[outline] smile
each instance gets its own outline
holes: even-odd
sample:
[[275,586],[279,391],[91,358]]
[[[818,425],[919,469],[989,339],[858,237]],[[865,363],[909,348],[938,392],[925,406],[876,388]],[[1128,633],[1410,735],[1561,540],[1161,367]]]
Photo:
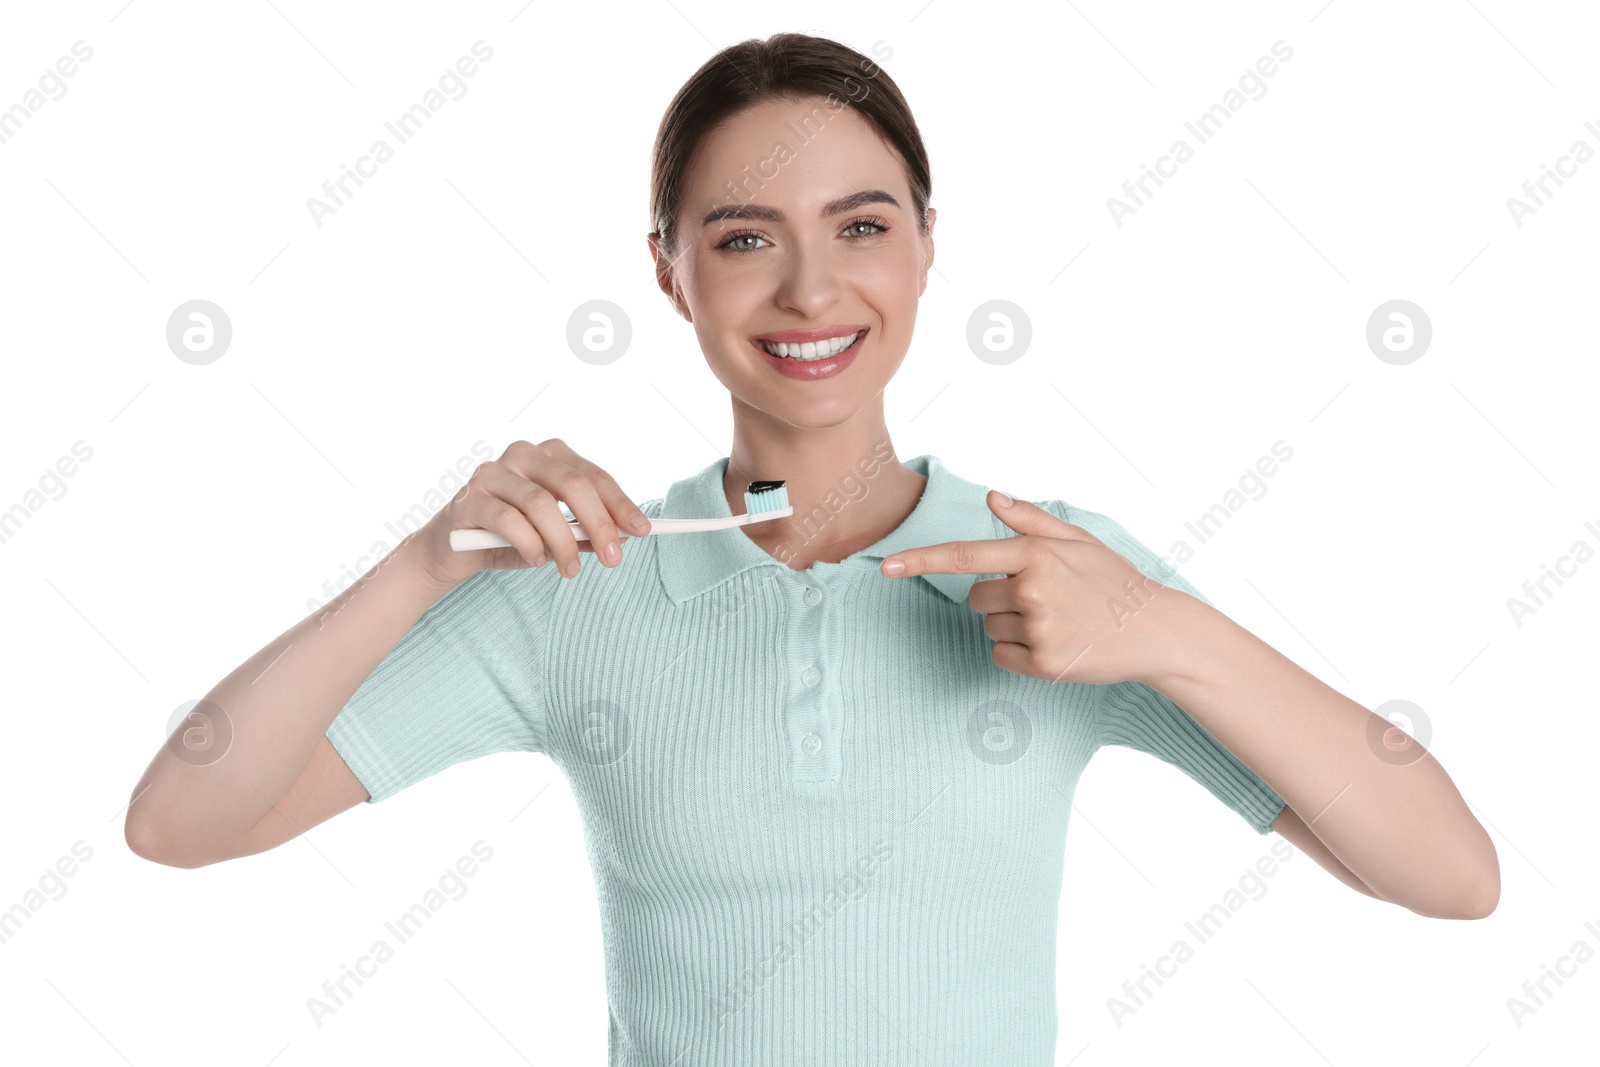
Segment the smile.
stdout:
[[862,331],[856,331],[846,335],[814,342],[782,343],[763,342],[762,346],[768,353],[781,358],[789,358],[807,361],[822,359],[836,355],[851,346],[857,339]]
[[835,375],[847,368],[861,350],[868,331],[866,326],[854,329],[834,327],[809,330],[788,331],[751,339],[752,345],[762,352],[766,362],[787,377],[806,380],[814,380]]

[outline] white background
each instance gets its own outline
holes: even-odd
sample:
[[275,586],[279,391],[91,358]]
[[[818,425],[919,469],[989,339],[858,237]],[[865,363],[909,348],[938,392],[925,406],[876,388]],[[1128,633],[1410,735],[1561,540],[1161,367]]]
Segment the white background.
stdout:
[[[474,444],[563,436],[644,501],[727,451],[730,403],[653,282],[646,252],[649,147],[672,92],[719,47],[785,29],[825,34],[877,57],[911,102],[932,156],[937,255],[912,350],[886,397],[899,456],[932,453],[973,481],[1109,513],[1162,553],[1281,438],[1294,454],[1182,570],[1225,612],[1366,708],[1403,697],[1426,711],[1428,743],[1496,841],[1504,884],[1500,908],[1486,921],[1434,921],[1354,893],[1299,854],[1122,1027],[1105,1004],[1247,872],[1271,844],[1171,766],[1122,748],[1102,751],[1078,788],[1060,916],[1058,1064],[1144,1064],[1203,1056],[1285,1064],[1516,1064],[1590,1059],[1600,963],[1587,963],[1519,1028],[1506,1001],[1600,925],[1592,836],[1597,562],[1587,563],[1519,628],[1506,602],[1579,540],[1600,548],[1593,438],[1598,161],[1589,162],[1518,228],[1506,202],[1600,123],[1590,5],[1475,2],[1182,5],[984,3],[748,5],[691,0],[626,5],[202,3],[7,4],[0,33],[0,109],[17,103],[78,39],[94,54],[0,149],[0,348],[4,354],[0,510],[20,504],[79,439],[94,451],[0,547],[7,687],[0,910],[18,903],[79,839],[93,854],[0,950],[3,1047],[82,1064],[603,1063],[607,1022],[596,895],[572,794],[548,758],[504,753],[445,771],[383,804],[356,808],[275,851],[194,871],[160,867],[127,851],[121,811],[175,711],[314,608]],[[480,839],[494,849],[468,886],[319,1029],[306,1004]],[[481,38],[495,53],[442,110],[319,229],[305,205]],[[1294,56],[1120,229],[1106,205],[1281,39]],[[625,357],[597,368],[566,349],[566,318],[591,298],[618,303],[634,327]],[[166,347],[167,316],[197,297],[225,308],[235,336],[221,360],[192,367]],[[1426,310],[1434,341],[1416,363],[1390,366],[1366,347],[1368,315],[1397,297]],[[1023,307],[1034,337],[1022,359],[994,367],[966,346],[967,316],[991,298]]]

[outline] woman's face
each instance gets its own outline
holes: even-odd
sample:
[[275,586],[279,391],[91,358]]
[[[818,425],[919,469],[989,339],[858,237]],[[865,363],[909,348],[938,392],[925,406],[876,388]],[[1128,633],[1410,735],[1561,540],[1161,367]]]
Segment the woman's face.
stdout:
[[[711,370],[739,401],[795,425],[818,427],[843,422],[880,394],[906,355],[933,254],[931,209],[928,238],[921,236],[901,159],[850,106],[832,110],[823,97],[802,100],[772,101],[745,110],[705,137],[686,177],[686,194],[678,216],[678,246],[660,282],[680,312],[692,322]],[[784,360],[767,355],[761,341],[801,342],[860,334],[841,358],[807,362],[805,349]],[[650,238],[651,251],[661,265],[658,241]]]

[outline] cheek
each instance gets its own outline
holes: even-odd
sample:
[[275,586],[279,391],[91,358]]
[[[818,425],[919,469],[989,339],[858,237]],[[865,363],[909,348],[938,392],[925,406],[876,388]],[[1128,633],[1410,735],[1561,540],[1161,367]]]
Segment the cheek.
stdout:
[[880,278],[872,288],[866,291],[867,298],[883,318],[882,328],[889,335],[900,337],[908,336],[912,329],[919,301],[918,277],[897,273],[892,276]]
[[879,273],[876,287],[885,299],[899,303],[909,301],[913,303],[918,299],[921,271],[921,265],[913,250],[901,244],[895,250],[895,255],[884,263]]
[[700,264],[687,278],[686,284],[692,299],[706,317],[718,321],[726,321],[737,317],[742,311],[764,299],[770,299],[772,282],[758,271],[731,264],[713,262]]

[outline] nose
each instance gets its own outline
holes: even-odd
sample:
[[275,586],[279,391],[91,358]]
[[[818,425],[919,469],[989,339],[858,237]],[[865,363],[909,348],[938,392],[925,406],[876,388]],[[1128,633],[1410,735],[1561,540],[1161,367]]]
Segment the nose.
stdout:
[[837,268],[827,251],[809,246],[804,242],[795,242],[783,262],[775,298],[781,306],[807,318],[817,317],[837,302],[841,288]]

